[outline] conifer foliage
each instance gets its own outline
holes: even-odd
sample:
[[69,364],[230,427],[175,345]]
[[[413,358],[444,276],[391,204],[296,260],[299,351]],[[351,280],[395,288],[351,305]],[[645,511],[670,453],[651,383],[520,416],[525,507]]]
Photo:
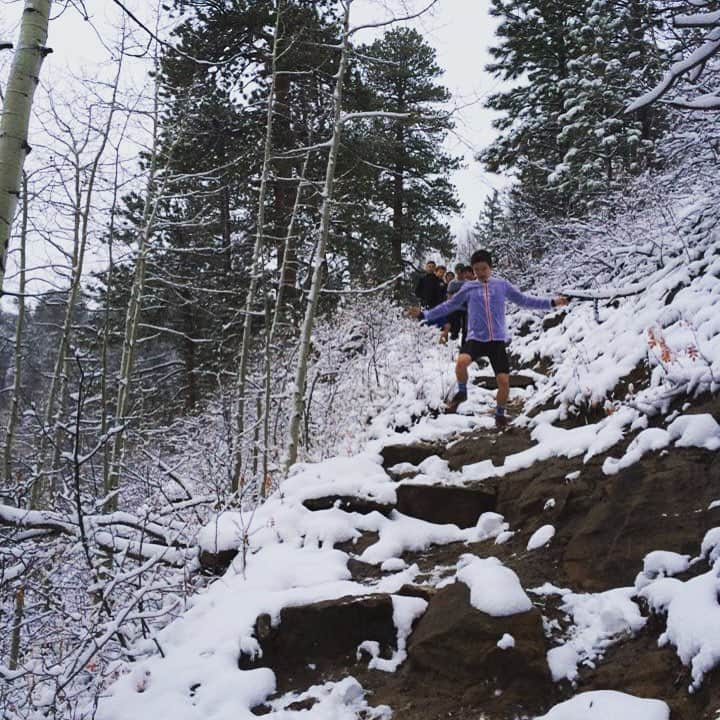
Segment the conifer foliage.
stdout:
[[459,210],[456,194],[447,174],[458,167],[459,161],[443,150],[443,143],[453,125],[449,107],[450,93],[439,81],[442,71],[437,62],[435,51],[415,29],[396,27],[371,44],[358,47],[349,95],[348,111],[396,113],[403,117],[370,118],[349,128],[344,157],[350,171],[341,218],[346,223],[343,234],[349,269],[353,275],[369,272],[377,279],[399,272],[432,250],[448,256],[451,252],[451,233],[445,218]]
[[589,2],[547,2],[543,0],[493,0],[492,14],[500,18],[498,33],[500,44],[491,50],[496,60],[487,68],[501,79],[512,83],[512,88],[492,95],[487,106],[502,113],[496,124],[501,136],[481,155],[487,167],[493,171],[513,170],[526,199],[545,217],[582,214],[597,201],[601,193],[617,189],[654,162],[654,145],[662,125],[657,112],[631,118],[622,113],[628,101],[657,77],[661,54],[652,40],[657,20],[656,3],[631,0],[593,0]]

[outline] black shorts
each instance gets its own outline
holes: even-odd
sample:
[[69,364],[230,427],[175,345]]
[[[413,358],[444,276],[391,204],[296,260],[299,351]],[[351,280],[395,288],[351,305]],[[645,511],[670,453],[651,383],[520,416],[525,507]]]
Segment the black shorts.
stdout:
[[488,357],[495,374],[509,374],[510,370],[505,341],[496,341],[484,342],[473,340],[469,340],[460,348],[460,353],[470,355],[473,361],[477,361],[481,357]]

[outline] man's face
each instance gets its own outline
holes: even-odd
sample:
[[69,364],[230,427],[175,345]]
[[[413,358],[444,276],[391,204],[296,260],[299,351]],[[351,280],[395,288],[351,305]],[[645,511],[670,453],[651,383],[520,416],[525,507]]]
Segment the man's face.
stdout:
[[481,281],[486,281],[490,278],[492,270],[490,265],[485,262],[477,262],[472,265],[472,268],[476,278]]
[[436,266],[434,262],[427,262],[425,268],[427,273],[434,274],[436,269]]
[[438,278],[443,279],[445,275],[446,269],[442,266],[440,266],[436,268],[435,273]]

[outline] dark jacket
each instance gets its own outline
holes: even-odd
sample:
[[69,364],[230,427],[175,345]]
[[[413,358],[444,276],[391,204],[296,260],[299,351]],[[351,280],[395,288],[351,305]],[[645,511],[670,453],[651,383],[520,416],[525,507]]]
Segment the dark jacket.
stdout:
[[425,273],[418,282],[415,289],[415,295],[418,297],[423,308],[432,308],[444,301],[445,285],[436,275],[429,273]]

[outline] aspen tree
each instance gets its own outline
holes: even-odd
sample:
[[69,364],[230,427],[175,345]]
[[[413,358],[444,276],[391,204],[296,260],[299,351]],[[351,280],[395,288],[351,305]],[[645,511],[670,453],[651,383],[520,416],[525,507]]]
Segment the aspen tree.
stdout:
[[271,61],[271,83],[269,89],[264,150],[258,204],[257,226],[251,264],[250,281],[246,297],[242,342],[238,358],[236,424],[231,492],[235,492],[239,489],[241,482],[243,455],[242,451],[245,428],[245,401],[248,361],[252,327],[252,310],[260,276],[263,270],[261,261],[263,256],[266,196],[269,178],[272,149],[273,121],[277,72],[278,46],[281,12],[280,0],[276,7],[276,13]]
[[18,44],[12,60],[0,121],[0,291],[2,291],[8,247],[13,220],[20,194],[24,162],[29,151],[28,134],[32,103],[43,59],[50,52],[46,46],[51,5],[51,0],[26,0],[21,21]]
[[292,392],[290,421],[287,436],[285,455],[283,459],[283,471],[287,472],[289,468],[297,459],[299,436],[304,407],[304,397],[311,337],[322,283],[325,250],[329,235],[335,177],[335,168],[339,150],[343,124],[342,111],[343,89],[347,67],[350,42],[350,10],[353,0],[346,0],[342,4],[344,12],[342,37],[339,46],[340,55],[333,97],[333,129],[330,143],[323,191],[319,235],[314,254],[312,281],[309,293],[301,335],[300,348]]

